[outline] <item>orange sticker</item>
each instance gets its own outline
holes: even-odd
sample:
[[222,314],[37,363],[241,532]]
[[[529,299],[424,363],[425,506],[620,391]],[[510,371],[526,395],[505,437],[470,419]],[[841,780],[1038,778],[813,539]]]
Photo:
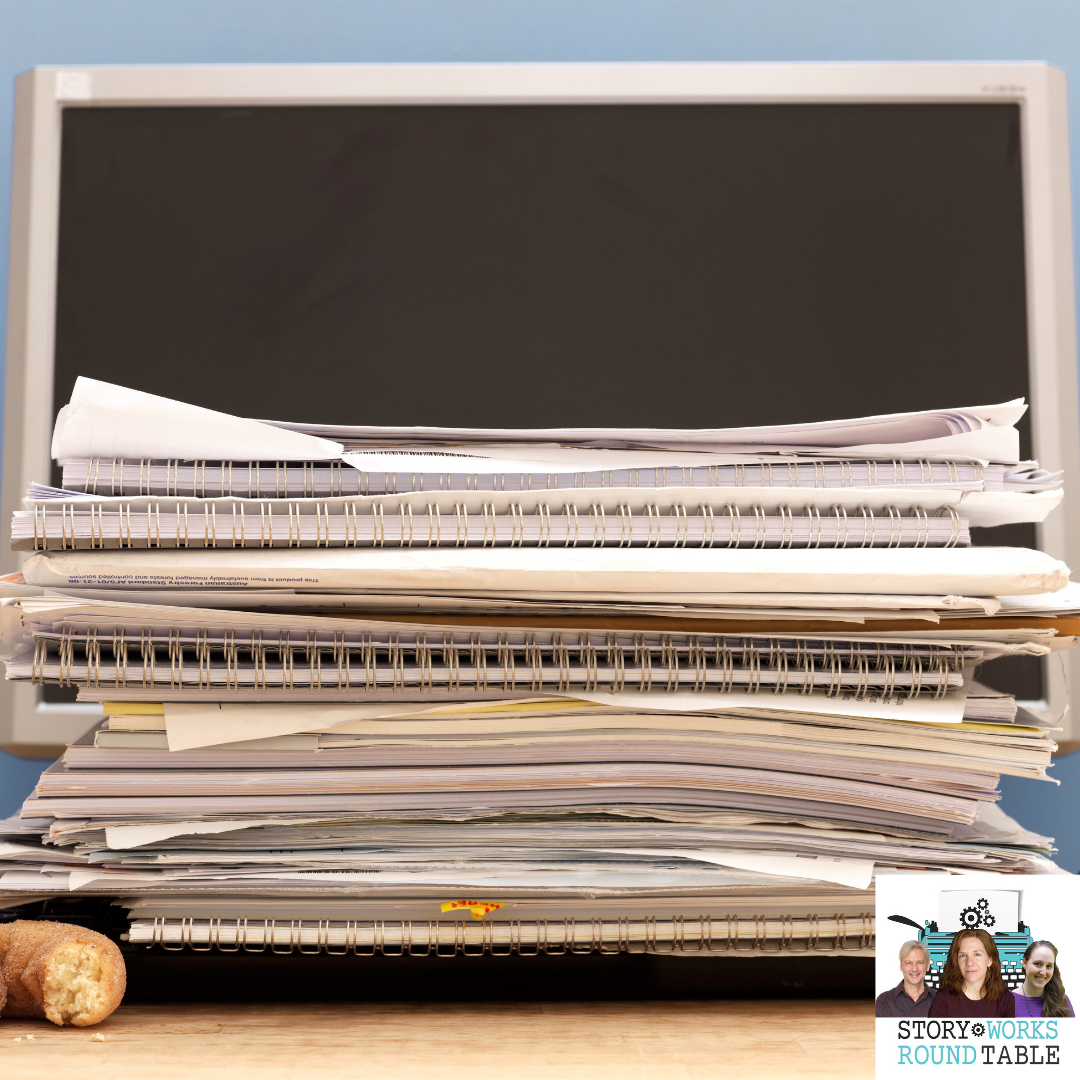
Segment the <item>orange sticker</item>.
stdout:
[[441,908],[442,912],[457,910],[469,910],[474,919],[481,920],[490,913],[506,906],[505,904],[494,902],[488,902],[469,900],[458,900],[442,903]]

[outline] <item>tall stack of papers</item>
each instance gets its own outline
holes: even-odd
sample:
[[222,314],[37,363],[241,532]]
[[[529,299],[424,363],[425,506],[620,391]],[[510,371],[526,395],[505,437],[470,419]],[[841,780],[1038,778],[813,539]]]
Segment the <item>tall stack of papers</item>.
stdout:
[[901,868],[1053,872],[1052,840],[1028,832],[996,807],[1001,774],[1048,780],[1053,729],[977,679],[979,665],[1002,656],[1043,657],[1072,646],[1080,606],[1063,563],[1033,549],[971,546],[974,529],[1044,520],[1061,500],[1061,477],[1019,460],[1019,403],[773,428],[700,431],[332,428],[245,420],[81,378],[53,436],[63,487],[33,484],[12,523],[12,545],[28,553],[1,606],[8,679],[78,688],[79,701],[102,703],[102,720],[46,771],[19,818],[0,828],[0,899],[9,904],[72,892],[115,897],[131,912],[133,942],[372,949],[703,948],[862,950],[872,947],[872,878]]

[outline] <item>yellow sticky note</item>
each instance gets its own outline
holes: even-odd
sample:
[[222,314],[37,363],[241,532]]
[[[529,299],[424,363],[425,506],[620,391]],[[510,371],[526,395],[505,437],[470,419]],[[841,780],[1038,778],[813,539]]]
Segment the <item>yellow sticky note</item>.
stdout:
[[501,903],[469,900],[458,900],[441,903],[441,909],[443,913],[456,910],[469,910],[474,919],[480,920],[492,912],[507,906]]

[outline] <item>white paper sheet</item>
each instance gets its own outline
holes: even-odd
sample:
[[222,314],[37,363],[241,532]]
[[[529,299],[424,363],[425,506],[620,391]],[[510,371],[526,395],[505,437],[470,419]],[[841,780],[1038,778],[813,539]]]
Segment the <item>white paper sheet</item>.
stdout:
[[1049,593],[1021,596],[1002,597],[1000,614],[1004,616],[1029,614],[1042,617],[1063,616],[1073,614],[1080,614],[1080,582],[1069,582],[1063,589]]
[[787,877],[826,881],[861,889],[869,888],[874,872],[874,860],[847,859],[805,855],[760,854],[734,850],[696,850],[669,848],[605,848],[616,854],[643,855],[661,858],[685,858],[734,868]]
[[1019,439],[1013,426],[1028,409],[1022,398],[998,405],[931,410],[814,423],[744,428],[706,429],[595,428],[497,429],[413,427],[357,427],[267,422],[345,442],[380,445],[440,443],[453,444],[543,443],[616,448],[641,447],[757,453],[768,451],[831,451],[900,457],[951,454],[979,459],[1015,462],[1019,460]]
[[375,443],[555,443],[612,448],[639,447],[738,452],[828,452],[894,457],[958,456],[1014,463],[1019,459],[1019,437],[1014,425],[1027,409],[1022,399],[998,405],[922,411],[806,424],[720,429],[547,429],[541,430],[338,427],[243,419],[80,376],[68,405],[61,410],[54,433],[53,457],[61,460],[99,458],[265,461],[286,460],[302,461],[338,459],[342,452],[341,440]]
[[219,819],[210,821],[179,821],[160,823],[105,826],[107,847],[116,850],[122,850],[134,848],[184,835],[212,835],[244,829],[278,824],[278,818],[252,818],[240,820]]
[[78,377],[70,402],[60,410],[54,430],[51,453],[54,459],[89,458],[251,460],[331,460],[339,458],[342,448],[339,443],[95,380]]
[[452,593],[456,595],[560,599],[629,599],[645,593],[677,603],[681,596],[739,592],[953,594],[993,596],[1053,593],[1068,584],[1069,568],[1043,552],[1022,548],[973,547],[962,549],[621,549],[617,548],[359,549],[251,549],[86,551],[37,553],[22,565],[27,583],[46,588],[176,589],[285,589]]
[[70,861],[69,854],[55,849],[38,846],[29,846],[31,842],[36,843],[36,838],[28,836],[24,843],[14,843],[0,839],[0,860],[12,860],[25,863],[55,864]]
[[402,716],[417,716],[436,710],[413,704],[374,704],[360,703],[347,705],[216,703],[166,702],[164,706],[166,730],[170,752],[319,730],[340,721],[386,719]]
[[[598,691],[559,695],[562,702],[533,699],[458,705],[456,711],[474,717],[466,725],[480,729],[483,725],[475,717],[488,715],[497,720],[501,711],[548,709],[552,716],[597,706],[640,713],[725,713],[766,708],[808,716],[849,717],[948,724],[962,722],[965,696],[957,693],[940,699],[895,697],[876,701],[826,697],[823,693],[779,695],[741,692],[682,692],[659,694],[607,693]],[[444,705],[362,703],[350,704],[332,703],[164,702],[165,724],[170,752],[311,732],[370,731],[366,722],[429,717],[438,724],[434,730],[459,731],[462,725],[450,723],[455,711]],[[584,717],[576,726],[588,728],[594,721]]]
[[400,732],[401,737],[489,735],[540,730],[546,733],[612,730],[733,730],[768,731],[777,737],[782,733],[773,721],[742,720],[739,715],[790,710],[792,721],[801,724],[840,717],[874,721],[904,719],[925,723],[957,724],[962,718],[964,704],[951,698],[926,701],[914,698],[899,706],[825,698],[823,694],[756,695],[688,692],[656,695],[590,693],[579,695],[426,706],[422,704],[249,702],[165,702],[165,723],[171,751],[230,745],[281,735],[321,732],[338,735],[381,736]]
[[[165,702],[165,727],[171,752],[306,732],[340,730],[359,721],[392,720],[396,718],[447,715],[445,707],[416,704],[387,705],[379,703],[331,704]],[[875,701],[825,697],[824,693],[775,695],[752,694],[745,692],[683,692],[650,695],[598,692],[560,695],[569,703],[580,702],[638,712],[677,713],[719,713],[767,707],[810,716],[863,718],[949,724],[962,722],[965,696],[957,693],[940,699],[895,697]],[[540,701],[518,702],[525,709],[539,707]],[[461,707],[478,712],[483,705]]]
[[873,700],[871,696],[859,701],[852,693],[831,698],[820,692],[801,695],[796,690],[784,694],[738,691],[681,691],[649,694],[599,691],[575,691],[562,696],[618,708],[632,708],[638,711],[677,712],[725,712],[742,709],[748,710],[765,709],[837,717],[849,716],[885,720],[904,720],[925,723],[953,724],[962,722],[966,694],[954,693],[938,699],[926,696],[911,698],[899,695]]
[[[998,492],[964,492],[960,498],[957,510],[961,517],[966,518],[970,527],[992,527],[1009,524],[1045,521],[1051,512],[1063,502],[1064,491],[1059,489],[1033,493],[1004,491]],[[936,505],[946,505],[943,500]]]
[[90,885],[112,885],[118,888],[128,889],[139,884],[154,885],[160,884],[163,877],[172,877],[179,876],[172,873],[159,871],[151,872],[108,869],[110,870],[74,870],[69,873],[67,886],[70,891],[76,891]]

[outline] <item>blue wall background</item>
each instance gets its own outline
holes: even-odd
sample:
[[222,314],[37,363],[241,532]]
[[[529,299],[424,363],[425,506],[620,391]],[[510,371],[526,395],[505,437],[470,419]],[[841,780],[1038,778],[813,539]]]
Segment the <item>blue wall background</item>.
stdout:
[[[1072,146],[1080,146],[1080,4],[1073,0],[777,0],[389,0],[22,0],[0,0],[0,206],[9,207],[14,76],[35,65],[198,63],[481,61],[1049,61],[1070,74]],[[1080,755],[1060,759],[1054,770],[1062,787],[1005,778],[1004,807],[1028,827],[1058,837],[1061,865],[1080,873],[1080,834],[1063,826],[1080,818]],[[0,816],[14,812],[32,785],[43,763],[20,761],[0,752]],[[6,296],[9,221],[6,210],[0,217],[0,296]],[[1074,194],[1080,182],[1074,154]],[[0,330],[7,314],[0,308]],[[1080,483],[1080,466],[1071,479]]]

